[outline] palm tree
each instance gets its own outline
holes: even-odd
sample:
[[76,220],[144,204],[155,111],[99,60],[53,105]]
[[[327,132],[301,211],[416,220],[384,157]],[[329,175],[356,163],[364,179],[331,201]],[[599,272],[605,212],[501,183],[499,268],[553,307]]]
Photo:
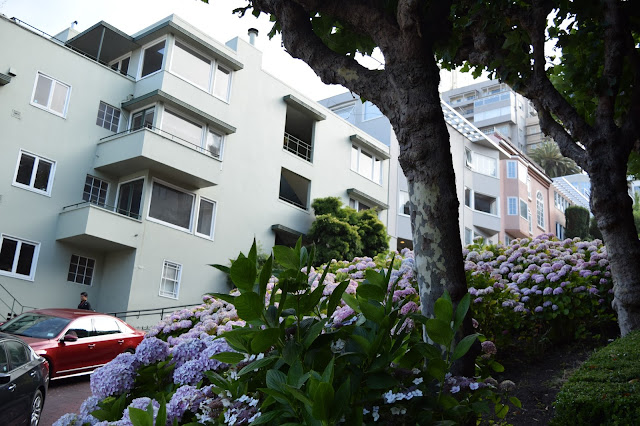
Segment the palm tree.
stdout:
[[581,170],[574,161],[563,156],[562,155],[556,143],[548,141],[546,141],[533,150],[529,155],[539,166],[543,168],[548,175],[552,178],[579,173]]

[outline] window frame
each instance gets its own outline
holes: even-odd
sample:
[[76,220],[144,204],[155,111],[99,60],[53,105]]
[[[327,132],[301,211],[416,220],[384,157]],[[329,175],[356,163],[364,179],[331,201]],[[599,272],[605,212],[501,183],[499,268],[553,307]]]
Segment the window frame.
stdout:
[[[170,298],[170,299],[179,300],[179,295],[181,279],[183,266],[181,263],[175,262],[167,259],[163,259],[163,265],[161,270],[160,285],[158,294],[160,298],[161,297]],[[163,281],[165,278],[165,266],[169,264],[177,266],[177,279],[175,282],[175,286],[176,290],[175,293],[175,297],[168,294],[163,294],[162,287]]]
[[[404,209],[407,202],[411,203],[410,202],[410,198],[409,193],[410,192],[402,190],[398,190],[398,215],[405,217],[410,217],[410,213],[408,214],[404,212]],[[402,202],[402,198],[401,194],[406,194],[406,200],[403,204]]]
[[[114,60],[109,63],[108,62],[108,67],[122,75],[129,76],[130,76],[129,71],[131,67],[131,60],[132,54],[133,53],[129,52]],[[123,61],[128,58],[129,58],[129,64],[127,68],[127,72],[123,73],[121,68],[122,62]],[[117,65],[117,68],[113,68],[114,65]]]
[[[195,213],[194,224],[194,235],[209,240],[214,241],[215,231],[215,226],[217,215],[217,201],[201,196],[197,196],[197,202],[196,200],[197,208],[194,212]],[[211,235],[202,234],[198,232],[198,223],[200,215],[200,205],[203,200],[213,204],[213,211],[211,223],[210,227]]]
[[[219,59],[193,46],[189,43],[180,38],[174,37],[172,43],[172,49],[170,61],[167,71],[179,78],[218,99],[228,104],[230,100],[231,91],[234,78],[234,70],[227,66],[221,63]],[[173,69],[175,57],[176,43],[183,45],[188,49],[201,56],[209,61],[209,71],[208,86],[205,87],[200,84],[189,79]],[[215,91],[219,68],[227,72],[229,79],[225,97],[218,96]]]
[[[144,107],[136,109],[129,114],[127,129],[128,132],[133,132],[148,129],[152,130],[158,127],[157,124],[158,109],[156,103],[154,103]],[[141,112],[144,112],[143,117],[145,117],[148,110],[153,110],[154,115],[152,120],[151,127],[144,126],[143,124],[140,128],[133,129],[134,117],[135,115]],[[142,123],[144,124],[144,118]]]
[[[142,46],[140,50],[140,54],[137,72],[136,73],[136,82],[141,80],[157,74],[165,70],[167,63],[168,37],[165,35],[154,40]],[[163,55],[163,59],[159,70],[157,70],[142,77],[142,73],[144,65],[144,61],[146,50],[164,40],[165,45],[164,47],[165,51]]]
[[[507,215],[512,216],[518,216],[519,214],[519,208],[518,197],[507,197]],[[514,203],[515,209],[511,210],[511,202],[513,202]]]
[[[519,213],[520,217],[528,221],[530,221],[530,217],[528,215],[529,208],[527,202],[521,198],[519,198]],[[527,213],[527,217],[523,216],[523,210],[526,215]],[[525,207],[526,205],[526,209],[523,209],[523,203]]]
[[[65,119],[67,115],[70,98],[72,90],[72,86],[57,79],[37,69],[36,74],[36,78],[34,82],[31,96],[30,100],[30,104],[33,106]],[[41,75],[48,79],[52,80],[52,83],[47,100],[47,106],[34,102],[34,99],[39,78]],[[58,83],[63,86],[67,87],[67,92],[63,109],[63,113],[60,113],[50,108],[51,101],[53,93],[55,87],[55,83]]]
[[518,177],[518,166],[517,161],[513,160],[507,160],[506,163],[506,178],[511,179],[517,179]]
[[[12,265],[12,271],[8,271],[0,270],[0,276],[5,276],[34,282],[37,266],[37,264],[41,243],[23,238],[15,237],[11,235],[0,233],[0,249],[1,249],[4,239],[9,239],[17,242],[16,250],[14,254],[14,259]],[[15,270],[17,267],[17,259],[23,242],[35,246],[33,256],[31,260],[30,275],[17,274]]]
[[[96,267],[97,263],[96,259],[72,253],[69,264],[69,269],[67,273],[67,282],[78,284],[85,286],[91,287],[93,284],[96,272]],[[78,262],[82,259],[94,261],[93,262],[92,272],[89,280],[89,284],[83,283],[86,278],[86,270],[87,266],[85,263],[85,274],[82,274],[83,282],[79,282],[74,280],[73,281],[69,280],[69,274],[71,274],[71,268],[73,261],[74,256],[78,257]],[[74,274],[76,279],[79,275],[76,267],[76,271]],[[80,262],[76,265],[80,267]]]
[[545,229],[545,225],[544,202],[544,198],[541,191],[536,191],[536,220],[537,226],[544,230]]
[[[98,124],[98,120],[100,120],[99,115],[96,119],[96,124],[100,127],[118,134],[120,127],[122,115],[122,111],[118,108],[101,100],[100,100],[99,105],[98,114],[100,113],[100,108],[104,103],[105,107],[105,112],[104,110],[105,115],[102,119],[102,124]],[[114,112],[117,111],[118,113],[118,122],[115,130],[112,129],[113,123],[113,119],[110,123],[110,127],[105,127],[106,122],[107,124],[106,118],[107,108],[111,108]],[[112,113],[112,118],[116,117]]]
[[[82,200],[94,205],[105,208],[108,197],[110,185],[110,182],[92,175],[87,174],[85,179],[85,183],[83,187],[82,196]],[[97,181],[106,185],[105,189],[104,202],[101,202],[100,194],[99,193],[102,188],[102,185],[94,186],[94,183]],[[86,200],[85,198],[87,181],[88,177],[92,179],[91,190],[88,194],[90,199]],[[91,201],[91,196],[92,198],[94,188],[98,188],[98,196],[96,202]]]
[[[51,194],[54,180],[56,167],[56,161],[50,159],[23,149],[19,149],[19,154],[17,160],[12,183],[13,186],[46,196],[51,197]],[[34,166],[31,171],[30,184],[26,185],[17,181],[18,173],[21,159],[23,154],[35,157]],[[49,176],[47,182],[47,187],[46,191],[41,190],[34,187],[38,166],[41,159],[52,164],[49,172]]]
[[[352,144],[350,163],[350,169],[354,172],[363,177],[378,185],[382,186],[383,182],[384,171],[383,166],[385,160],[379,157],[356,144]],[[371,176],[368,176],[360,172],[360,163],[361,157],[363,154],[371,157]],[[379,170],[380,180],[376,181],[374,178],[376,174],[376,161],[380,162],[379,163]],[[355,170],[354,167],[353,157],[354,153],[354,147],[357,151],[357,154],[355,166]]]
[[[148,187],[147,186],[147,178],[144,176],[139,176],[119,182],[118,181],[114,205],[114,212],[123,216],[128,217],[134,220],[140,221],[143,217],[144,205],[145,191]],[[139,180],[143,180],[143,186],[141,196],[140,207],[140,211],[137,216],[139,217],[133,217],[119,212],[119,199],[121,190],[121,186]]]
[[[192,234],[194,229],[195,205],[197,196],[193,193],[170,183],[152,177],[151,182],[150,193],[148,202],[146,219],[153,222],[187,233]],[[156,183],[182,193],[190,195],[192,197],[190,217],[189,220],[189,228],[187,229],[151,216],[151,205],[153,197],[153,188]]]
[[[161,134],[165,132],[176,137],[194,147],[196,147],[199,152],[215,159],[222,161],[226,135],[217,128],[209,124],[191,116],[178,111],[170,107],[164,107],[158,116],[159,118],[156,128],[160,129]],[[171,133],[164,129],[165,114],[172,115],[192,124],[201,127],[200,144],[196,144]],[[219,155],[215,156],[211,151],[207,149],[208,133],[213,133],[221,138]]]
[[[472,210],[475,212],[486,214],[496,217],[500,217],[500,204],[499,206],[500,199],[499,197],[495,197],[491,195],[473,190],[471,190],[471,197],[473,205]],[[476,208],[476,195],[480,195],[482,197],[492,198],[493,200],[489,205],[495,207],[495,213],[482,211]]]

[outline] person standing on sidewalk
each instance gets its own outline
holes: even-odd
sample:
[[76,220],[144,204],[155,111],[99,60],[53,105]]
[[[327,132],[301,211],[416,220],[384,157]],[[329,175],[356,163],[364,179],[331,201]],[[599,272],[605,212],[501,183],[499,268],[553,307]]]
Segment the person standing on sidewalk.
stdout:
[[79,305],[78,304],[78,309],[92,310],[91,307],[91,306],[88,300],[88,295],[86,292],[82,292],[81,295],[81,301]]

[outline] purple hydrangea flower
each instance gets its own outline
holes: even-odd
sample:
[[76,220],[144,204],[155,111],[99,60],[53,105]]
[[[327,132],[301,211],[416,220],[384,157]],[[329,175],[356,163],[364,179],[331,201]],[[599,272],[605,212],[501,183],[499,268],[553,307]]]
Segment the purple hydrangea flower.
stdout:
[[128,407],[124,409],[123,414],[123,420],[127,420],[131,421],[129,412],[129,408],[136,408],[141,410],[146,411],[148,407],[150,402],[152,403],[154,415],[153,417],[155,421],[160,405],[156,400],[153,400],[147,397],[142,397],[140,398],[133,399],[131,403]]
[[122,353],[113,360],[104,366],[99,368],[92,373],[90,380],[90,385],[93,395],[101,399],[105,398],[112,395],[119,395],[129,390],[133,387],[134,381],[136,374],[136,359],[134,355],[129,353]]
[[537,306],[534,310],[534,312],[538,313],[543,311],[543,307],[541,306]]
[[135,352],[136,360],[141,364],[146,366],[157,362],[166,360],[169,354],[169,344],[155,337],[146,337],[137,347]]
[[563,293],[563,289],[560,287],[558,287],[553,290],[553,295],[558,295]]
[[550,287],[546,287],[543,291],[543,295],[551,295],[553,292],[554,291],[553,288]]

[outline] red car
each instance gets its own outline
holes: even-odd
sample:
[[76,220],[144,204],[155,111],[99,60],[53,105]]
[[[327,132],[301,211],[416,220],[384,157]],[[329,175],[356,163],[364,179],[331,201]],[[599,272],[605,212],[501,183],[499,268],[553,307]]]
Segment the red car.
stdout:
[[135,329],[116,317],[85,310],[69,309],[39,309],[24,313],[1,326],[0,331],[17,336],[27,343],[39,355],[49,362],[50,378],[56,378],[89,373],[112,360],[119,354],[125,352],[134,352],[137,345],[142,341],[144,333]]

